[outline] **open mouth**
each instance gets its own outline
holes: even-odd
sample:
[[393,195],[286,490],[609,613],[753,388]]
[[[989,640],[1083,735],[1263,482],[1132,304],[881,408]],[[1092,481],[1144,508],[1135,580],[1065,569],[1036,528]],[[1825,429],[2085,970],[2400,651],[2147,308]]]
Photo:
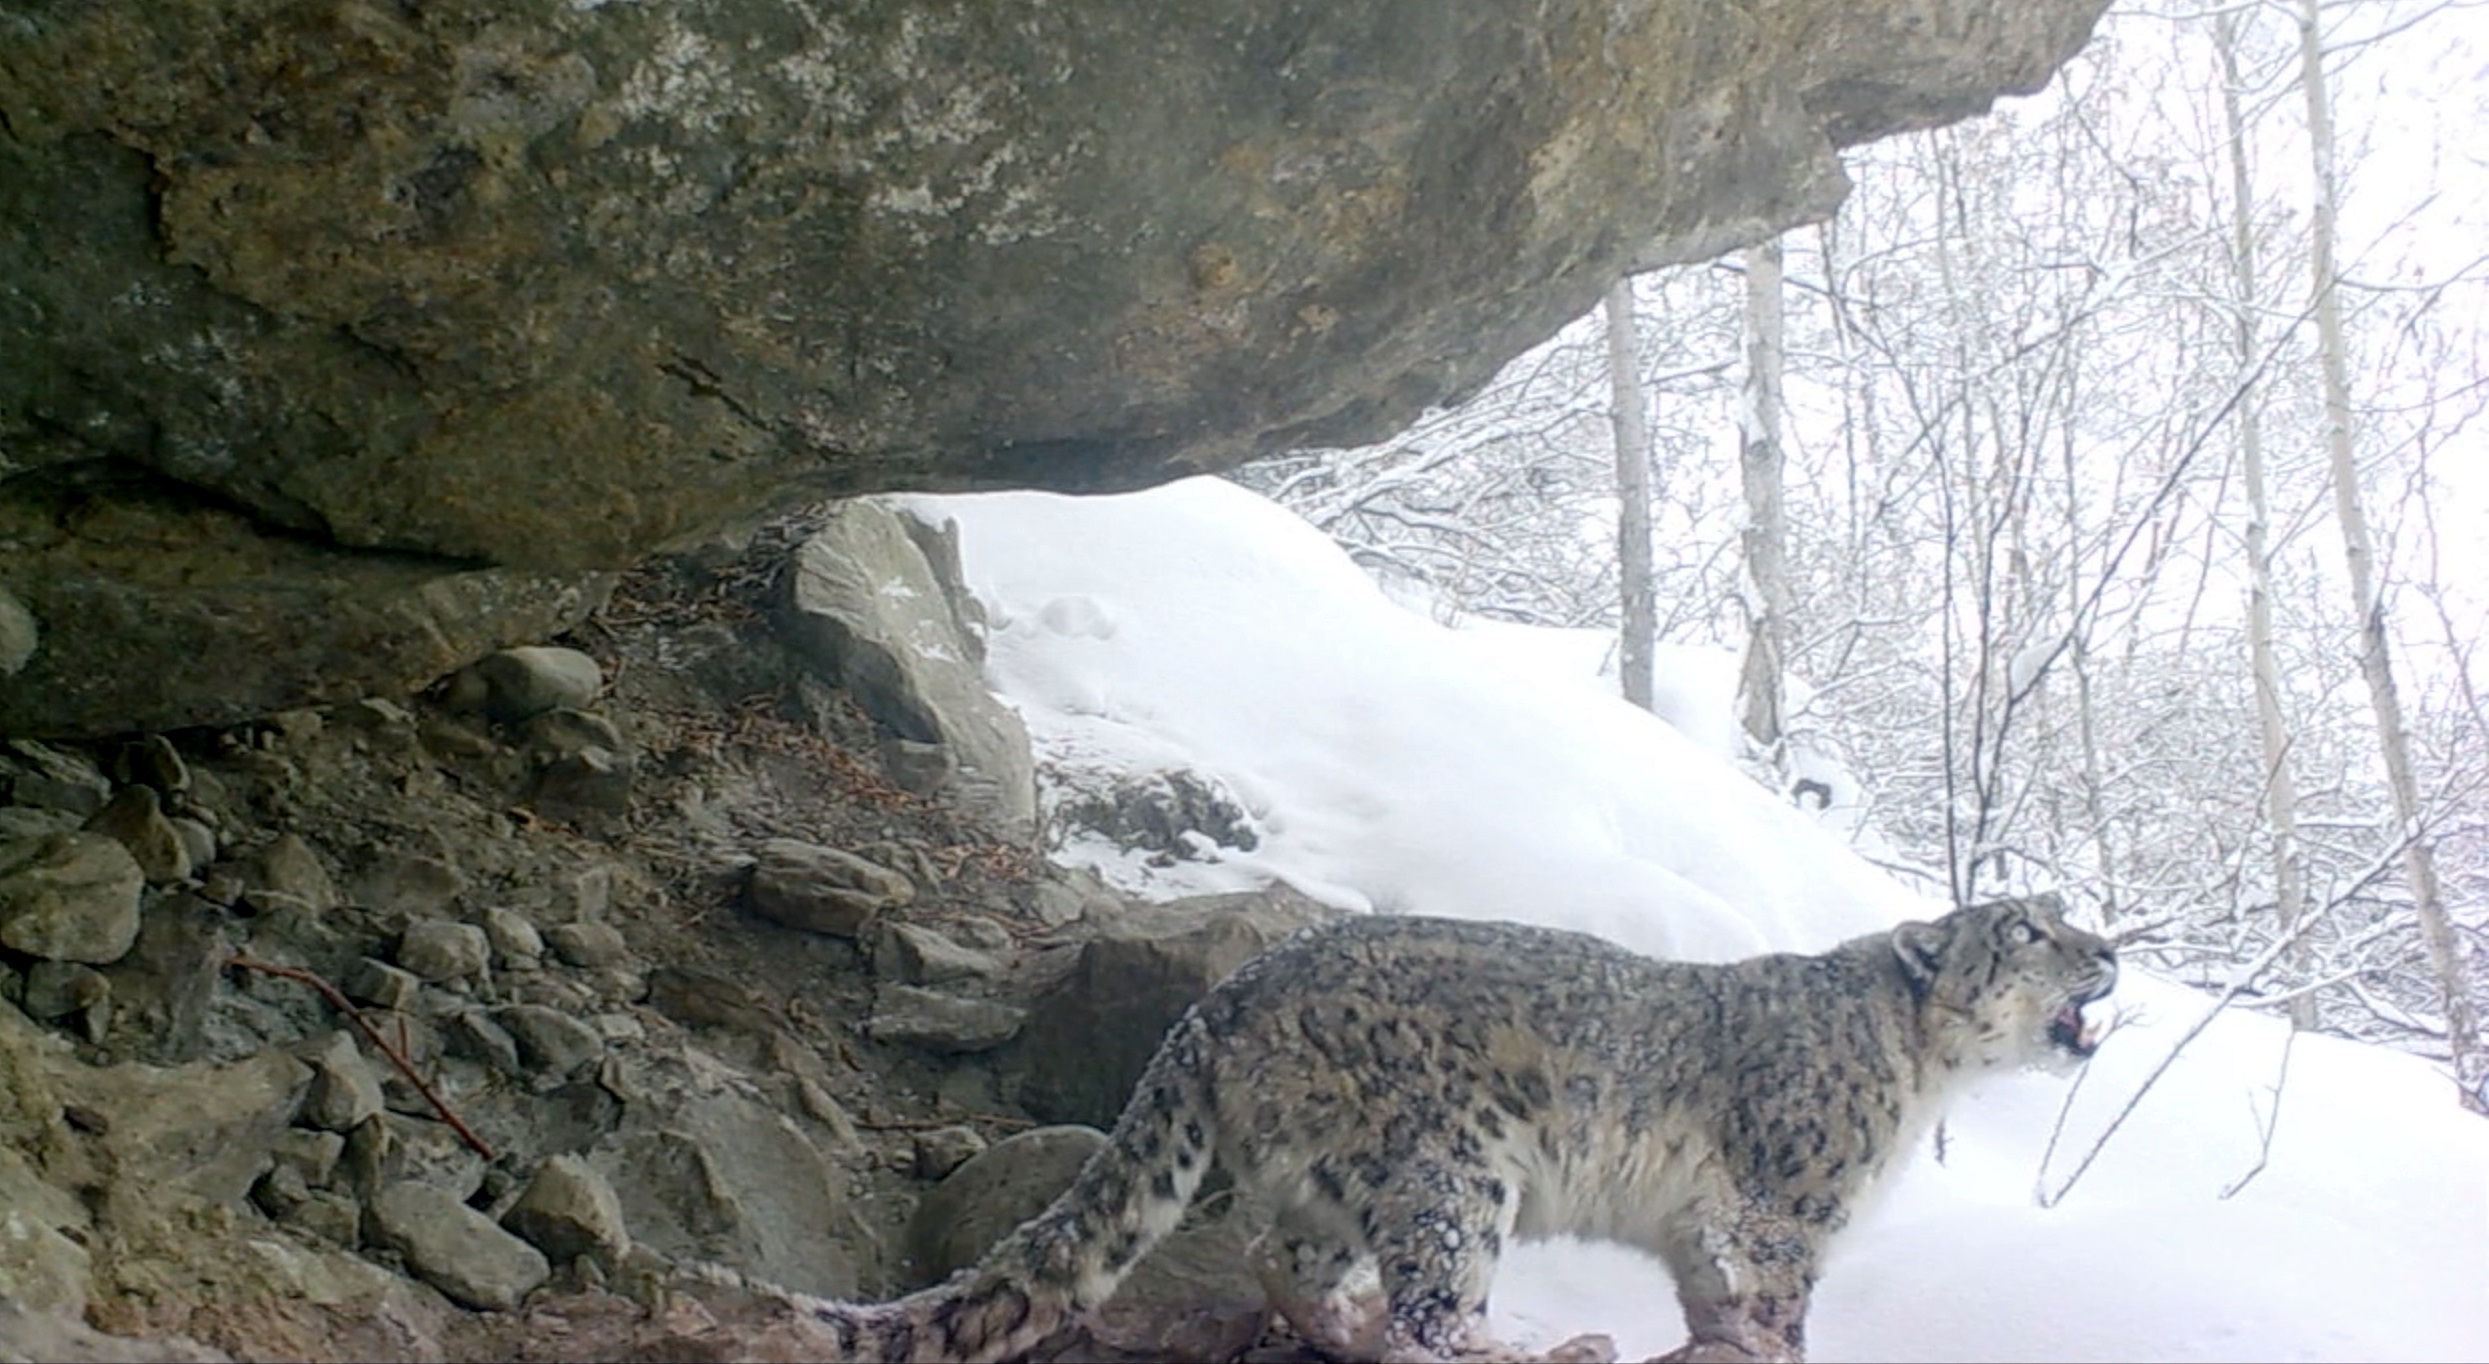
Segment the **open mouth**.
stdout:
[[2087,1058],[2095,1052],[2100,1040],[2099,1032],[2085,1019],[2080,1003],[2070,1001],[2059,1009],[2049,1023],[2048,1038],[2059,1048],[2079,1058]]
[[2086,1018],[2083,1011],[2084,1005],[2097,1001],[2109,992],[2110,983],[2105,981],[2094,988],[2076,995],[2063,1004],[2051,1019],[2047,1031],[2050,1041],[2076,1058],[2089,1058],[2097,1049],[2104,1034]]

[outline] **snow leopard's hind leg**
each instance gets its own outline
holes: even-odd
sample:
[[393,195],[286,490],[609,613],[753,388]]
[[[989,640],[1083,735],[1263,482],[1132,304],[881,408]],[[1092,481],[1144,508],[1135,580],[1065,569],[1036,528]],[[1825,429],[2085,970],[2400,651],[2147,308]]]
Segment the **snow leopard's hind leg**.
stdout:
[[1354,1221],[1337,1202],[1295,1200],[1271,1212],[1271,1226],[1254,1245],[1254,1268],[1271,1305],[1306,1343],[1333,1358],[1347,1359],[1379,1357],[1388,1314],[1375,1264]]

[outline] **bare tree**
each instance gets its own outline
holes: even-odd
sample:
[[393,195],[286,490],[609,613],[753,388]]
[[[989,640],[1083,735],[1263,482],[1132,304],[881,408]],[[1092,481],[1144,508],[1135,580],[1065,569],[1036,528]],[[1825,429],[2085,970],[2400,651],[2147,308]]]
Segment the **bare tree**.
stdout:
[[[2249,577],[2248,644],[2264,770],[2262,784],[2280,933],[2291,935],[2303,912],[2305,894],[2297,832],[2298,795],[2291,764],[2291,745],[2275,645],[2270,503],[2267,492],[2260,402],[2254,392],[2261,359],[2258,320],[2263,307],[2246,120],[2243,112],[2237,13],[2226,8],[2215,14],[2215,44],[2221,65],[2221,98],[2231,183],[2231,261],[2235,279],[2234,332],[2239,382],[2249,395],[2236,413],[2235,426],[2242,481],[2248,505],[2245,548]],[[2313,1027],[2317,1015],[2313,993],[2294,997],[2289,1015],[2295,1028]],[[2306,953],[2302,947],[2296,955],[2304,974]]]
[[1653,575],[1650,508],[1652,492],[1651,441],[1644,405],[1634,321],[1633,285],[1629,276],[1611,285],[1604,302],[1619,515],[1617,544],[1622,609],[1620,626],[1619,667],[1622,695],[1630,702],[1649,710],[1653,697],[1653,652],[1656,640],[1656,599]]
[[[1848,153],[1856,190],[1834,224],[1785,239],[1779,486],[1785,574],[1781,785],[1806,779],[1825,820],[1883,866],[1954,895],[2052,883],[2118,920],[2138,961],[2216,990],[2282,938],[2295,941],[2237,1003],[2313,1019],[2324,1030],[2445,1056],[2444,991],[2404,867],[2404,842],[2427,834],[2453,933],[2467,935],[2473,1011],[2489,998],[2489,940],[2474,912],[2489,885],[2489,745],[2416,622],[2396,625],[2417,814],[2398,821],[2355,648],[2341,638],[2340,560],[2314,551],[2333,516],[2317,326],[2274,263],[2298,260],[2309,217],[2262,167],[2301,154],[2295,8],[2146,0],[2114,11],[2052,97]],[[1638,276],[1631,306],[1587,314],[1456,409],[1433,413],[1384,447],[1292,455],[1242,475],[1332,535],[1401,599],[1449,623],[1468,617],[1590,629],[1620,643],[1652,635],[1622,628],[1615,383],[1636,364],[1654,481],[1648,532],[1657,641],[1733,652],[1750,646],[1761,610],[1742,441],[1757,403],[1735,385],[1757,271],[1731,261]],[[2424,487],[2429,449],[2451,473],[2488,413],[2489,257],[2456,267],[2417,254],[2349,264],[2340,305],[2379,594],[2438,601],[2416,529],[2441,510]],[[2425,0],[2327,10],[2329,22],[2374,19],[2375,37],[2336,36],[2331,60],[2424,47]],[[2465,583],[2448,581],[2445,654],[2462,655],[2479,629]],[[2341,194],[2350,195],[2361,107],[2344,100]],[[2421,204],[2428,185],[2384,183],[2363,204]],[[2214,28],[2226,17],[2236,72],[2226,73]],[[2171,43],[2174,25],[2209,41]]]
[[1784,335],[1782,250],[1776,240],[1747,250],[1745,322],[1747,363],[1740,408],[1740,474],[1745,511],[1740,602],[1745,616],[1746,638],[1739,683],[1739,711],[1744,732],[1763,762],[1785,768],[1785,654],[1791,599],[1786,552],[1787,527],[1782,495],[1783,467],[1781,424]]
[[2310,235],[2313,301],[2324,388],[2325,432],[2337,519],[2342,533],[2360,644],[2361,670],[2374,712],[2412,900],[2442,993],[2447,1039],[2463,1103],[2489,1113],[2489,1057],[2482,1054],[2462,944],[2449,921],[2434,862],[2435,837],[2424,822],[2390,650],[2390,632],[2354,457],[2350,390],[2334,248],[2338,216],[2331,107],[2325,71],[2319,0],[2302,0],[2299,30],[2314,200]]

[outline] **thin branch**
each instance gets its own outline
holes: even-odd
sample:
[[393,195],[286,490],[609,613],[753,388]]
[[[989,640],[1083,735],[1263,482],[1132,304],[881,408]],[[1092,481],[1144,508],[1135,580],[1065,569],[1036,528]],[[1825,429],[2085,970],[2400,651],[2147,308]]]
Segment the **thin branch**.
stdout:
[[497,1159],[496,1154],[420,1076],[401,1049],[391,1044],[341,991],[313,971],[263,961],[236,953],[225,962],[230,968],[257,972],[311,986],[342,1014],[398,1069],[454,1131],[472,1149],[489,1162]]
[[[2142,1099],[2184,1051],[2230,1003],[2287,950],[2343,901],[2336,899],[2306,915],[2286,933],[2278,936],[2259,956],[2242,968],[2196,1021],[2181,1036],[2118,1110],[2053,1196],[2042,1196],[2040,1207],[2055,1207],[2081,1178]],[[2045,1155],[2036,1181],[2044,1187],[2047,1163]]]
[[[2299,1030],[2294,1027],[2287,1032],[2275,1080],[2271,1088],[2272,1106],[2269,1112],[2255,1115],[2261,1139],[2258,1154],[2253,1165],[2219,1194],[2219,1199],[2228,1200],[2242,1190],[2267,1167],[2273,1140],[2278,1128],[2278,1122],[2290,1062]],[[2251,1095],[2251,1113],[2255,1113]]]

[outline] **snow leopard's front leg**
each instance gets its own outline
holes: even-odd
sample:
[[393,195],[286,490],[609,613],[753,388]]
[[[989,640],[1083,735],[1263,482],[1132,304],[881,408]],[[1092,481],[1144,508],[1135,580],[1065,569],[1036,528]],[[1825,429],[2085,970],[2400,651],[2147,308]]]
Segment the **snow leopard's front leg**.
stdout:
[[1656,1251],[1672,1271],[1689,1333],[1687,1344],[1657,1359],[1695,1364],[1801,1364],[1805,1356],[1805,1319],[1827,1228],[1763,1198],[1700,1199],[1683,1210]]

